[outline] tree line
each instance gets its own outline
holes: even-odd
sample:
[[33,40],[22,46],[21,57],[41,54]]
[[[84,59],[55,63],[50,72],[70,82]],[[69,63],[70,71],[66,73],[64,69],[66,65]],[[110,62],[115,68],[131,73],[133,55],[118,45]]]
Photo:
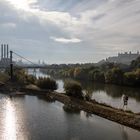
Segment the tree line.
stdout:
[[46,69],[42,71],[52,76],[62,78],[70,78],[78,80],[88,80],[90,81],[103,83],[121,85],[137,87],[140,85],[140,57],[136,58],[138,59],[132,61],[130,65],[126,65],[113,63],[109,63],[107,62],[99,66],[95,66],[94,64],[81,64],[65,65],[67,64],[54,66],[56,67],[49,66],[49,69]]

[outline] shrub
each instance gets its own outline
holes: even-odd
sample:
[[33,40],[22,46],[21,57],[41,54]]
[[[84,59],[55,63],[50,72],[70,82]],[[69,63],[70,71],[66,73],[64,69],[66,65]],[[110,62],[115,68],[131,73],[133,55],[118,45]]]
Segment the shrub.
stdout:
[[35,84],[36,82],[36,77],[32,75],[26,75],[25,78],[26,76],[26,80],[27,84]]
[[58,89],[57,88],[57,84],[56,81],[50,78],[42,78],[40,77],[37,81],[38,88],[39,87],[43,89],[54,90]]
[[1,72],[0,73],[0,80],[1,82],[5,82],[9,80],[10,77],[5,73]]
[[13,79],[16,83],[17,82],[22,85],[29,84],[35,84],[36,80],[36,77],[32,75],[28,75],[28,73],[26,72],[27,71],[21,68],[16,68],[18,67],[14,68]]
[[26,78],[27,74],[25,70],[21,68],[14,68],[13,79],[15,81],[19,83],[20,84],[26,84]]
[[65,81],[64,86],[65,91],[68,96],[72,96],[78,98],[83,99],[83,95],[82,88],[80,84],[81,83],[77,83],[79,82],[68,80],[70,81]]

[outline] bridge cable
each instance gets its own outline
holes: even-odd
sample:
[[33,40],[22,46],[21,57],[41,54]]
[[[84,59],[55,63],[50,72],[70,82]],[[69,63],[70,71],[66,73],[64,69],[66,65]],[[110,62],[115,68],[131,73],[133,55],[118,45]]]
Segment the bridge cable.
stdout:
[[[29,62],[34,65],[38,65],[34,63],[28,59],[14,52],[13,51],[14,54],[23,59]],[[36,76],[36,70],[34,68],[34,74],[32,74]]]
[[34,63],[28,59],[14,52],[13,51],[14,54],[23,59],[29,62],[34,65],[38,65]]

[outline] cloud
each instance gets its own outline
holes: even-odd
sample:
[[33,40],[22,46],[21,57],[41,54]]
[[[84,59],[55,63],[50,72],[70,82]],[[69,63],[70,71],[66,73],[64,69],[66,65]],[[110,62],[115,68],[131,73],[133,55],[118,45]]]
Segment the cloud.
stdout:
[[9,23],[4,23],[0,24],[0,26],[2,26],[4,28],[15,28],[16,26],[16,24],[11,22],[7,22]]
[[20,9],[27,11],[31,11],[30,10],[32,6],[34,7],[38,1],[36,0],[19,0],[21,1],[17,0],[5,0],[8,2],[15,7],[15,8]]
[[[60,63],[61,62],[66,62],[66,60],[73,62],[81,62],[83,54],[85,54],[84,60],[88,62],[97,61],[110,55],[115,55],[121,51],[135,51],[139,50],[140,38],[140,4],[139,0],[89,0],[91,1],[83,0],[41,0],[0,0],[0,31],[1,41],[9,43],[15,49],[25,54],[28,54],[31,59],[35,59],[38,58],[31,54],[37,49],[40,50],[40,57],[43,57],[49,61],[56,64],[58,59]],[[51,54],[56,57],[51,60]],[[29,53],[25,52],[25,48],[27,48],[26,51],[29,49]],[[73,57],[69,58],[69,53]],[[68,47],[64,47],[67,45]]]
[[81,40],[77,38],[72,38],[70,39],[66,38],[62,38],[50,37],[52,39],[57,42],[63,43],[67,43],[65,44],[70,43],[78,43],[82,41],[83,40]]

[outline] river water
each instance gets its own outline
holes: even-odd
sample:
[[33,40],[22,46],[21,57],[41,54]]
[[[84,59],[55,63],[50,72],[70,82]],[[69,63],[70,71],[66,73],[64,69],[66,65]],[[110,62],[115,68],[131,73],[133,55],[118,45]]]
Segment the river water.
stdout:
[[[128,95],[129,99],[128,101],[127,110],[130,110],[136,113],[140,113],[140,88],[123,87],[114,85],[111,85],[99,84],[86,81],[78,81],[81,83],[84,92],[88,92],[92,99],[94,99],[99,102],[102,103],[104,103],[111,106],[118,108],[123,108],[123,102],[122,98],[123,94],[124,94]],[[63,86],[66,79],[65,80],[61,79],[54,79],[57,81],[58,87],[57,91],[60,92],[64,92]],[[38,78],[39,77],[49,77],[49,75],[45,74],[42,73],[38,70],[36,74]],[[32,74],[32,70],[31,69],[29,73]]]
[[[95,115],[88,114],[82,111],[79,113],[68,113],[63,110],[63,104],[58,102],[51,103],[41,98],[34,96],[28,96],[9,98],[9,96],[0,93],[0,140],[94,140],[104,140],[102,139],[109,140],[139,140],[140,136],[140,132],[136,130],[129,128],[119,124],[97,116]],[[59,88],[58,90],[63,90],[62,84],[64,83],[60,80],[58,80]],[[99,94],[105,94],[103,91]],[[99,92],[97,89],[96,92]]]
[[63,109],[63,104],[58,102],[50,103],[35,96],[29,96],[10,98],[6,95],[0,94],[0,140],[94,140],[104,140],[102,139],[111,140],[139,140],[140,136],[140,132],[116,123],[102,118],[95,115],[91,116],[82,111],[78,114],[66,113]]

